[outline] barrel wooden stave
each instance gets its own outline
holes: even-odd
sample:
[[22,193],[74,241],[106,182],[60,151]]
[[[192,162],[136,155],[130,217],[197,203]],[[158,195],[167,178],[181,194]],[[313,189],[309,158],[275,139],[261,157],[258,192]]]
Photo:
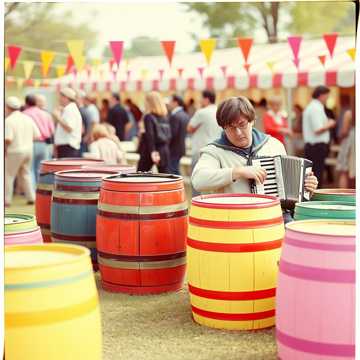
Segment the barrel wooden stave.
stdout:
[[12,245],[31,244],[39,244],[43,243],[42,233],[41,235],[40,227],[37,227],[33,230],[23,232],[8,234],[4,234],[5,245]]
[[[344,272],[348,275],[352,273],[355,279],[355,240],[353,236],[337,236],[331,235],[331,230],[323,235],[292,231],[288,226],[281,257],[277,296],[277,338],[279,355],[282,360],[291,360],[354,359],[351,354],[354,350],[355,336],[355,285],[351,279],[343,280]],[[313,219],[299,222],[304,226],[308,223],[313,223],[315,228],[320,226]],[[330,220],[329,224],[337,223],[341,226],[352,222]]]
[[356,190],[354,189],[348,189],[337,188],[333,189],[319,189],[315,190],[313,197],[312,195],[312,200],[315,201],[329,201],[350,202],[355,203],[356,199]]
[[[34,266],[22,264],[16,268],[8,268],[5,264],[5,342],[6,354],[9,359],[20,359],[59,360],[77,358],[84,358],[94,360],[101,360],[101,326],[97,292],[93,275],[88,250],[79,247],[50,244],[38,245],[12,246],[5,249],[5,263],[10,251],[21,251],[23,259],[32,256]],[[67,252],[73,258],[49,263],[43,262],[44,256],[40,253],[60,252]]]

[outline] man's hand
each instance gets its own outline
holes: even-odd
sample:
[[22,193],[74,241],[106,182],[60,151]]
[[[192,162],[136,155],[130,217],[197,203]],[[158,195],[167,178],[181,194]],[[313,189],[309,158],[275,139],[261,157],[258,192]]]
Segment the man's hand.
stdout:
[[317,188],[318,186],[318,181],[316,175],[315,177],[313,172],[311,172],[311,173],[307,175],[305,179],[304,184],[305,189],[311,193],[311,196]]
[[246,166],[242,167],[235,167],[233,170],[233,179],[236,180],[241,179],[241,178],[250,180],[252,179],[259,183],[263,183],[265,181],[266,177],[266,170],[260,167],[254,166]]

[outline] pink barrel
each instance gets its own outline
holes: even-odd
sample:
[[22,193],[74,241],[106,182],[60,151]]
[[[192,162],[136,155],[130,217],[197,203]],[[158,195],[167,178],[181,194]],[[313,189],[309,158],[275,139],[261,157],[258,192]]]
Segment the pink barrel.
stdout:
[[284,360],[348,360],[355,359],[355,222],[351,220],[304,220],[290,223],[286,225],[286,233],[281,256],[276,299],[276,331],[279,359]]
[[5,245],[13,245],[34,244],[39,244],[43,243],[42,235],[39,226],[37,226],[37,228],[33,230],[26,232],[22,232],[10,234],[5,234],[4,237],[5,241]]
[[5,214],[4,223],[4,241],[5,245],[12,245],[35,244],[39,244],[43,243],[43,240],[40,228],[37,224],[35,216],[28,214],[17,214],[11,213],[9,214]]

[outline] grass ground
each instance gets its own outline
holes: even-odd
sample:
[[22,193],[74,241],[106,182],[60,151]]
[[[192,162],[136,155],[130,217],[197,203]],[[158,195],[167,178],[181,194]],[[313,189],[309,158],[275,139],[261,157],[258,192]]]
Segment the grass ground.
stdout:
[[[99,273],[95,276],[99,292],[103,327],[103,360],[204,360],[276,360],[276,347],[274,335],[274,328],[252,332],[226,331],[215,330],[198,325],[192,320],[189,299],[186,286],[179,292],[152,296],[131,296],[124,294],[117,294],[106,292],[101,288]],[[34,213],[34,207],[26,205],[25,198],[15,197],[12,208],[6,209],[6,212],[25,213]]]

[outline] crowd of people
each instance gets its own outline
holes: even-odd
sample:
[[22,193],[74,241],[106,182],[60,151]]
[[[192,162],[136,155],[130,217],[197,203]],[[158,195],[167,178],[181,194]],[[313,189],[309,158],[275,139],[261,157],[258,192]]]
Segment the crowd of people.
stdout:
[[[212,191],[236,186],[232,183],[238,180],[235,170],[230,174],[234,166],[232,157],[236,154],[247,157],[252,151],[260,149],[265,138],[271,139],[264,148],[267,154],[285,154],[288,141],[292,143],[295,154],[313,161],[313,171],[321,187],[330,142],[335,140],[341,145],[336,168],[339,172],[339,187],[349,187],[349,178],[355,178],[355,117],[354,108],[345,108],[336,122],[335,114],[325,107],[330,90],[322,85],[313,91],[313,98],[304,110],[298,105],[294,104],[294,117],[290,124],[283,110],[281,97],[274,96],[257,104],[243,97],[230,98],[218,107],[216,103],[216,94],[210,90],[203,90],[200,109],[196,109],[194,98],[185,104],[184,99],[176,93],[165,99],[160,93],[153,91],[146,94],[144,108],[140,109],[130,98],[122,102],[118,93],[111,94],[110,98],[101,100],[101,107],[96,106],[98,99],[96,95],[63,87],[59,94],[58,105],[51,113],[47,110],[45,96],[28,94],[23,105],[17,97],[9,97],[6,101],[5,142],[5,206],[11,205],[15,178],[17,190],[24,193],[29,203],[33,203],[36,183],[39,175],[40,162],[54,157],[59,158],[86,156],[102,159],[109,164],[126,164],[126,155],[120,142],[137,139],[139,156],[138,171],[149,171],[155,165],[160,173],[180,174],[180,161],[186,152],[185,140],[189,136],[191,140],[192,173],[193,194],[203,191]],[[264,180],[264,173],[249,168],[242,176]],[[259,117],[262,121],[263,131],[255,128]],[[219,149],[226,151],[219,157]]]

